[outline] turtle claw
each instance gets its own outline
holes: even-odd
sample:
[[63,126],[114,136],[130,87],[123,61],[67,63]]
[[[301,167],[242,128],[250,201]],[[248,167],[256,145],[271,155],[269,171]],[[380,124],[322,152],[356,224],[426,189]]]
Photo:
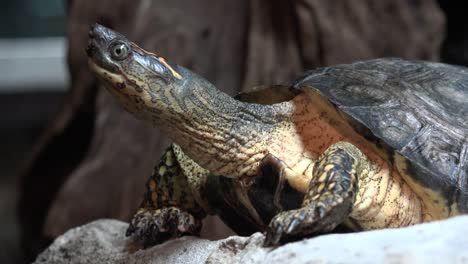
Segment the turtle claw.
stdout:
[[278,245],[281,239],[282,231],[280,226],[278,226],[276,230],[267,229],[269,230],[266,233],[266,234],[263,246],[266,247],[270,247]]
[[327,208],[320,205],[308,205],[310,206],[292,210],[284,211],[276,215],[270,222],[266,235],[264,246],[273,246],[281,243],[300,239],[306,236],[311,236],[326,233],[332,231],[338,224],[342,222],[340,217],[343,211],[340,206]]
[[162,243],[171,238],[179,237],[183,235],[198,235],[201,228],[201,221],[190,214],[176,207],[166,207],[159,209],[147,209],[143,208],[138,211],[133,218],[126,232],[126,236],[132,236],[134,240],[141,242],[146,247],[152,246]]
[[288,226],[286,230],[286,233],[291,233],[298,227],[300,223],[303,219],[293,219]]
[[315,208],[301,208],[295,210],[285,211],[278,214],[271,220],[265,239],[264,246],[274,246],[286,241],[296,240],[308,234],[318,231],[321,226],[318,222],[321,219]]
[[264,245],[266,247],[274,246],[279,245],[282,238],[286,235],[290,234],[294,231],[296,226],[300,223],[299,219],[295,219],[292,215],[293,215],[292,211],[288,211],[277,214],[271,221],[267,230]]

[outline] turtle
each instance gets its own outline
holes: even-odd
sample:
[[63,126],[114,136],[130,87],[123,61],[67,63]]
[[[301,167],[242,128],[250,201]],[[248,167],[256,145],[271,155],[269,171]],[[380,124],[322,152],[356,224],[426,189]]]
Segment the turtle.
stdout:
[[468,213],[468,70],[464,67],[435,62],[394,58],[380,58],[308,70],[288,84],[261,86],[233,97],[222,92],[204,78],[181,66],[170,63],[161,56],[143,49],[119,33],[95,23],[89,31],[88,62],[91,72],[104,83],[106,88],[128,112],[158,128],[174,142],[160,159],[147,183],[143,202],[131,220],[127,234],[148,247],[178,236],[200,234],[201,220],[208,214],[216,214],[237,233],[244,234],[260,231],[265,233],[265,246],[275,246],[290,241],[327,233],[342,227],[355,231],[403,227]]

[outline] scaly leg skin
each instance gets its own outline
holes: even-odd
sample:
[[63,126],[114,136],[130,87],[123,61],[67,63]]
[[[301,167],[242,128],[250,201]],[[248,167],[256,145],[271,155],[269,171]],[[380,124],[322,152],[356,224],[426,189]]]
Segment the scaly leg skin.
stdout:
[[171,146],[164,154],[147,183],[147,189],[142,204],[134,216],[126,233],[127,236],[132,236],[136,240],[142,242],[145,247],[159,244],[171,238],[178,237],[185,235],[198,235],[202,227],[201,220],[207,215],[194,199],[187,177],[182,170],[174,152],[174,146]]
[[349,143],[339,142],[329,147],[315,165],[308,191],[305,195],[301,208],[282,212],[276,215],[271,221],[268,228],[265,241],[265,246],[272,246],[291,238],[300,237],[316,233],[328,232],[332,230],[346,219],[351,211],[355,198],[357,190],[357,175],[360,163],[363,159],[363,154],[355,147]]

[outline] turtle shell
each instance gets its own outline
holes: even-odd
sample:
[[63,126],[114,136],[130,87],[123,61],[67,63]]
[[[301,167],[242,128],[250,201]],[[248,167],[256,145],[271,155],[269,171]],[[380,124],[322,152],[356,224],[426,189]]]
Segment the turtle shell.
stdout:
[[468,68],[439,63],[419,61],[408,61],[391,58],[385,58],[328,67],[307,72],[293,84],[296,89],[316,89],[339,109],[365,128],[373,136],[384,142],[391,148],[406,158],[409,175],[415,182],[443,196],[450,207],[454,205],[462,212],[468,212]]

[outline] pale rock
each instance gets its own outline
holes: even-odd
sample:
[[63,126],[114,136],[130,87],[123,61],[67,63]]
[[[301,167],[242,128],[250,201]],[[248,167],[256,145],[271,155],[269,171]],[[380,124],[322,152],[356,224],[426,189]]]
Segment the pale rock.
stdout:
[[262,248],[264,237],[261,233],[256,233],[249,237],[242,237],[234,236],[223,240],[213,241],[192,237],[185,237],[169,241],[161,245],[143,249],[123,235],[128,224],[114,220],[99,220],[78,228],[70,230],[55,240],[51,246],[39,255],[35,263],[188,263],[265,263],[269,264],[282,263],[468,263],[468,216],[461,216],[446,220],[397,229],[392,229],[346,234],[330,234],[291,243],[275,248]]

